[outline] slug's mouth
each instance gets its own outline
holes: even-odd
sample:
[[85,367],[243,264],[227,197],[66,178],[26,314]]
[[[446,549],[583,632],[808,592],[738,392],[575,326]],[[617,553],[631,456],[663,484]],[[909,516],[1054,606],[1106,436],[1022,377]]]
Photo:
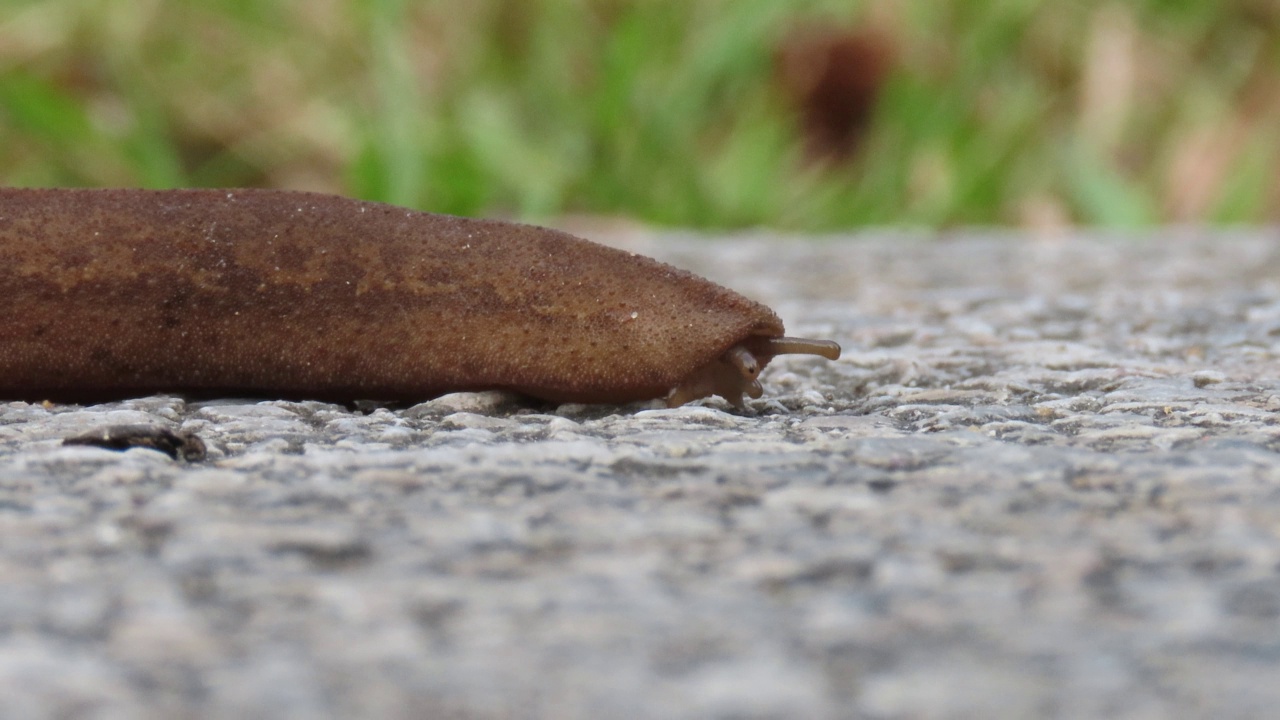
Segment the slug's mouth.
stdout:
[[786,354],[801,354],[821,356],[830,360],[839,359],[841,347],[833,341],[786,337],[752,336],[733,346],[718,358],[696,370],[670,392],[667,398],[667,407],[677,407],[693,400],[714,395],[720,396],[740,409],[745,406],[744,395],[754,399],[762,396],[763,389],[758,379],[761,370],[776,356]]

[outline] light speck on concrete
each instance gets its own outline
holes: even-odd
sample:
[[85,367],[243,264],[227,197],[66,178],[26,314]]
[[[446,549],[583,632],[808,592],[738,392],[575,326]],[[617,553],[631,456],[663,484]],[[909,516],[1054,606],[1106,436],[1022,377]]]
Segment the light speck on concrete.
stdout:
[[[837,339],[846,349],[840,361],[784,356],[765,373],[766,395],[740,414],[718,400],[687,407],[528,406],[501,394],[451,395],[407,408],[359,412],[321,402],[186,401],[158,396],[92,407],[0,403],[0,718],[717,718],[1268,717],[1280,703],[1280,233],[1261,231],[1211,234],[1179,229],[1140,237],[946,237],[933,242],[891,234],[807,241],[773,237],[632,239],[629,247],[702,273],[775,307],[793,335]],[[60,439],[104,425],[143,423],[195,431],[208,443],[208,461],[182,465],[155,451],[62,447]]]

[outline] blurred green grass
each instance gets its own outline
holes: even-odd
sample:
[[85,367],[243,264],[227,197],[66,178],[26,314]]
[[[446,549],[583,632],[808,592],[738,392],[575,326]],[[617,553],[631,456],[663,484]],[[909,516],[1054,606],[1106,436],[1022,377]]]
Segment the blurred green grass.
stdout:
[[[8,185],[259,186],[316,189],[450,213],[544,219],[567,214],[616,215],[659,224],[711,228],[757,226],[816,231],[871,225],[1137,226],[1160,223],[1263,223],[1280,219],[1280,0],[1077,0],[1065,4],[1027,0],[795,0],[135,0],[0,0],[0,172]],[[874,33],[892,48],[893,70],[884,80],[871,120],[851,156],[814,161],[799,108],[780,81],[779,54],[802,28]]]

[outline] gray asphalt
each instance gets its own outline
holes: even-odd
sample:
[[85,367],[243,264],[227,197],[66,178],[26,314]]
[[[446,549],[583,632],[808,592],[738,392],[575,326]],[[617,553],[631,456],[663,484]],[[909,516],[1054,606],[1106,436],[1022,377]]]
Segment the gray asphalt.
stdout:
[[[0,718],[1057,718],[1270,717],[1280,699],[1280,231],[1171,231],[1141,237],[868,235],[849,239],[635,237],[614,241],[704,274],[774,306],[795,335],[834,338],[847,348],[841,361],[783,357],[765,375],[766,395],[740,413],[717,401],[669,411],[653,405],[530,407],[498,394],[453,395],[402,410],[361,413],[322,403],[225,401],[194,403],[161,396],[92,407],[0,403]],[[61,438],[122,422],[196,431],[208,444],[208,460],[183,464],[155,451],[62,447]]]

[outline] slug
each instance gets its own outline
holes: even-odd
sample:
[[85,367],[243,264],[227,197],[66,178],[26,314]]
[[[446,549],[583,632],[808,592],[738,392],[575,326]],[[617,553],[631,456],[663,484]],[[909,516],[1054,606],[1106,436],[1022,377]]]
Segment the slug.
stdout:
[[744,396],[761,397],[760,372],[777,354],[798,353],[837,359],[841,348],[835,342],[784,337],[783,323],[770,309],[700,277],[647,258],[541,227],[433,214],[323,194],[270,190],[0,189],[0,398],[85,403],[157,393],[312,400],[417,402],[455,391],[506,390],[552,402],[619,403],[664,397],[670,407],[715,394],[742,408]]

